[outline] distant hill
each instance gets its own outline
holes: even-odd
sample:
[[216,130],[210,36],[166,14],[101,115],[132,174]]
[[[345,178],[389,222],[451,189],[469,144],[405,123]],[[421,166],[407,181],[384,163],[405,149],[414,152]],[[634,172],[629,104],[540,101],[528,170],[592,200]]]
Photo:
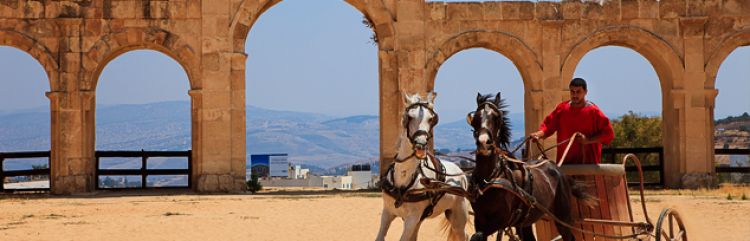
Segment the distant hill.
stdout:
[[[353,163],[375,162],[379,155],[379,120],[378,116],[362,115],[338,117],[314,113],[272,110],[248,105],[247,112],[247,154],[279,153],[289,153],[290,162],[304,164],[317,171],[334,172],[337,167],[347,166]],[[171,101],[145,104],[99,106],[97,110],[97,150],[185,150],[191,148],[190,103],[186,101]],[[0,113],[0,151],[28,151],[49,149],[49,113],[46,107],[20,111],[7,111]],[[454,150],[458,148],[467,149],[474,147],[470,126],[463,120],[440,122],[436,129],[436,147]],[[523,136],[523,114],[510,114],[514,140]],[[135,168],[140,165],[138,160],[123,159],[116,162],[102,162],[104,168]],[[184,160],[165,160],[153,160],[154,168],[178,168],[184,166]],[[27,162],[8,161],[5,168],[26,168]]]

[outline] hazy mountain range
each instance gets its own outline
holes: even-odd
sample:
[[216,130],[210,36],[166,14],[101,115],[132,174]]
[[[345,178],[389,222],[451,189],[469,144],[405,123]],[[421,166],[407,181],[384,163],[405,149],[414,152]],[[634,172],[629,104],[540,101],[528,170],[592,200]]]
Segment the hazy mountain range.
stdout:
[[[249,105],[247,109],[247,154],[288,153],[291,162],[300,163],[315,170],[322,169],[333,169],[355,163],[376,162],[379,151],[379,120],[377,116],[363,115],[339,117],[314,113],[271,110]],[[101,106],[97,109],[97,133],[96,150],[186,150],[191,148],[190,105],[186,100],[145,104]],[[0,112],[0,151],[28,151],[49,149],[49,116],[43,107],[28,110]],[[435,130],[436,147],[452,150],[472,148],[474,144],[470,128],[463,119],[450,122],[441,122]],[[101,163],[104,168],[127,168],[140,165],[138,160],[119,159]],[[510,114],[514,136],[520,136],[523,129],[523,114]],[[184,167],[184,161],[154,160],[154,168],[175,168]],[[12,169],[28,162],[10,161],[6,164],[6,170]]]

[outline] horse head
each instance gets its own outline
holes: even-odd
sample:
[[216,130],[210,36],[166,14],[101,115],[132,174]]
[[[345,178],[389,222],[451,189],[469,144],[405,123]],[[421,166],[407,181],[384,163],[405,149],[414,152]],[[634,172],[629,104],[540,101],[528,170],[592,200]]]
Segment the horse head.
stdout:
[[417,94],[413,95],[405,95],[404,99],[406,108],[403,115],[402,124],[406,132],[405,134],[412,146],[412,150],[417,158],[423,159],[426,155],[426,151],[429,141],[433,136],[433,129],[438,122],[438,116],[434,110],[434,102],[436,95],[435,93],[430,93],[424,98]]
[[499,91],[494,98],[490,95],[477,94],[477,109],[467,114],[467,122],[473,127],[473,133],[477,148],[477,155],[488,156],[507,149],[510,142],[510,124],[507,115],[509,112],[503,109],[506,107]]

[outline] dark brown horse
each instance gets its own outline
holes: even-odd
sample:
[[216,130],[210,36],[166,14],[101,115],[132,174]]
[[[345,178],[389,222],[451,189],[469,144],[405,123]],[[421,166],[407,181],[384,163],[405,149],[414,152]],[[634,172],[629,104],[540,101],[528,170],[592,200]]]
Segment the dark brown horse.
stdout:
[[[597,200],[584,192],[584,188],[565,176],[552,161],[536,160],[520,163],[508,155],[508,147],[510,140],[510,126],[504,104],[499,92],[493,100],[491,95],[484,96],[478,93],[476,111],[468,113],[467,120],[473,128],[477,148],[476,155],[476,166],[471,176],[471,191],[475,193],[475,200],[471,203],[474,213],[475,234],[471,237],[471,241],[485,241],[490,234],[497,232],[500,238],[502,231],[514,226],[523,241],[535,241],[531,225],[542,217],[545,213],[533,203],[547,209],[564,222],[572,223],[570,199],[571,195],[586,203],[593,203]],[[565,241],[576,240],[569,229],[557,223],[556,227]]]

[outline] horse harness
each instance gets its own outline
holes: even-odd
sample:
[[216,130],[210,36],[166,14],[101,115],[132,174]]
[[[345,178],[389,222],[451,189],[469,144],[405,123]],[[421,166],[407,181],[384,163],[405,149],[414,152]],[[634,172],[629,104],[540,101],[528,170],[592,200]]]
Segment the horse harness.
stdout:
[[[495,166],[492,173],[489,178],[480,180],[472,175],[472,183],[475,187],[470,190],[470,194],[476,199],[490,189],[503,189],[518,197],[522,201],[513,206],[508,228],[509,227],[517,226],[528,219],[533,209],[537,206],[535,197],[533,196],[534,186],[534,177],[530,171],[547,163],[547,160],[531,165],[507,156],[500,148],[495,148],[494,154],[496,154]],[[516,170],[521,171],[522,175],[522,180],[520,180],[512,173]],[[514,165],[507,165],[511,163]]]
[[[425,209],[420,217],[420,221],[432,215],[435,206],[446,193],[445,191],[428,190],[424,188],[416,189],[411,189],[417,181],[419,175],[424,176],[420,182],[436,181],[444,183],[446,180],[445,168],[439,160],[431,154],[427,154],[429,158],[419,159],[419,164],[416,169],[409,179],[408,185],[404,186],[397,186],[393,183],[395,170],[395,162],[390,165],[387,170],[385,176],[390,178],[381,178],[380,182],[381,190],[396,200],[394,206],[398,208],[405,202],[417,202],[429,200],[429,204]],[[435,173],[436,178],[429,178],[424,172],[423,166],[427,168]],[[426,159],[430,159],[435,169],[429,167],[426,163]]]

